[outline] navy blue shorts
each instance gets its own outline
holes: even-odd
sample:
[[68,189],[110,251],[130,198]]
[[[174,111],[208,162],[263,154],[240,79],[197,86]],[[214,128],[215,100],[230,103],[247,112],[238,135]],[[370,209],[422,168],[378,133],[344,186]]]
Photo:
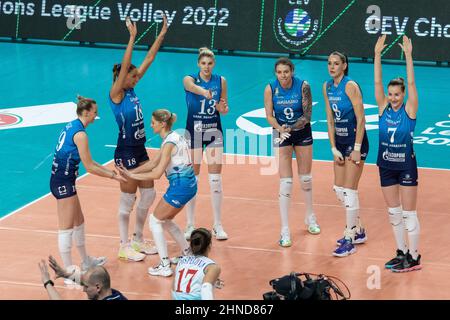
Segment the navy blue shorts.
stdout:
[[76,182],[76,178],[75,176],[64,178],[66,177],[57,177],[54,175],[52,175],[50,181],[50,189],[53,196],[57,199],[62,199],[71,197],[77,194],[75,183]]
[[[336,147],[342,154],[345,158],[349,157],[354,148],[354,143],[350,144],[341,144],[336,141]],[[369,150],[369,144],[368,139],[366,134],[365,133],[361,146],[361,160],[366,160]]]
[[206,148],[216,148],[223,147],[223,133],[221,129],[211,129],[203,132],[201,131],[197,131],[187,128],[185,132],[185,137],[191,149]]
[[169,180],[169,186],[166,192],[163,197],[165,201],[175,208],[181,208],[195,196],[197,192],[197,178],[192,173],[192,177],[177,177]]
[[307,146],[313,144],[313,140],[311,126],[309,123],[301,130],[293,130],[290,132],[291,136],[280,144],[275,141],[276,138],[279,138],[280,134],[278,130],[273,129],[272,139],[273,147],[298,146]]
[[379,167],[380,182],[382,187],[386,187],[399,184],[402,186],[418,186],[418,173],[417,166],[414,166],[406,170],[393,170],[385,168]]
[[114,158],[116,165],[122,164],[125,168],[129,169],[133,169],[139,166],[143,162],[149,160],[149,158],[146,150],[145,145],[140,145],[138,146],[120,146],[115,149]]

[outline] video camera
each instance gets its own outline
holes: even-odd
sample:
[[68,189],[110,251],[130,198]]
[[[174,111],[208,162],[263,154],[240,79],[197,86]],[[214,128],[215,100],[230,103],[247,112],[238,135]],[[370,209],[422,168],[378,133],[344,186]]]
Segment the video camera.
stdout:
[[[266,300],[345,300],[350,298],[350,292],[345,284],[340,280],[334,277],[327,276],[322,274],[318,275],[305,273],[297,273],[293,272],[288,275],[271,280],[269,283],[274,290],[263,294],[263,299]],[[345,295],[333,279],[335,279],[342,283],[349,295]],[[301,278],[303,275],[304,279]]]

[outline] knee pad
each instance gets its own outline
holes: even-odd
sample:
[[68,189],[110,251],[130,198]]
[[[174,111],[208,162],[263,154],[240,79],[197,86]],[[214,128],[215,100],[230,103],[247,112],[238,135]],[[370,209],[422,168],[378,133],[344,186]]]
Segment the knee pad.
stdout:
[[396,226],[403,222],[402,212],[402,208],[399,206],[400,207],[388,208],[389,216],[389,220],[391,224],[391,225]]
[[419,234],[420,232],[420,226],[416,211],[403,211],[403,218],[405,226],[406,231],[410,234]]
[[209,180],[210,188],[212,193],[222,193],[222,183],[221,174],[209,174]]
[[162,227],[164,224],[165,220],[160,220],[157,218],[152,214],[150,214],[149,222],[149,226],[152,231],[152,227],[158,226],[158,225]]
[[134,204],[136,200],[136,195],[134,194],[121,192],[120,198],[119,211],[119,215],[130,215],[130,214],[133,209]]
[[156,192],[154,188],[139,188],[141,196],[139,201],[137,207],[141,209],[148,210],[152,204],[156,196]]
[[306,174],[308,175],[301,175],[299,176],[300,180],[300,182],[302,190],[307,191],[311,191],[312,189],[312,175],[310,174]]
[[340,201],[342,205],[345,205],[345,203],[343,191],[344,188],[339,186],[334,185],[333,188],[334,191],[336,195],[338,200]]
[[346,188],[343,189],[345,207],[351,210],[355,210],[359,209],[359,201],[358,192],[359,191],[347,188]]
[[280,188],[279,195],[285,197],[289,198],[291,197],[292,189],[292,178],[281,178],[280,181]]

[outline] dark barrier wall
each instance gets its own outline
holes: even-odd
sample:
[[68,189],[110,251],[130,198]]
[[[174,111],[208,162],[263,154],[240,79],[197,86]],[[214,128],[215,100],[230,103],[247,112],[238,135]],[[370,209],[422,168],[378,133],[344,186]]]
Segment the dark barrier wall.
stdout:
[[419,60],[450,61],[450,0],[259,0],[184,0],[124,1],[86,0],[60,1],[56,0],[8,1],[0,0],[0,36],[16,38],[30,38],[72,41],[126,43],[128,36],[124,20],[127,15],[138,23],[138,44],[151,44],[160,27],[162,12],[169,17],[170,29],[165,41],[165,46],[192,48],[207,46],[217,49],[262,52],[286,52],[313,55],[326,55],[334,50],[344,51],[353,57],[373,57],[373,44],[379,34],[388,34],[388,45],[384,58],[401,59],[401,50],[397,44],[403,33],[412,37],[415,58]]

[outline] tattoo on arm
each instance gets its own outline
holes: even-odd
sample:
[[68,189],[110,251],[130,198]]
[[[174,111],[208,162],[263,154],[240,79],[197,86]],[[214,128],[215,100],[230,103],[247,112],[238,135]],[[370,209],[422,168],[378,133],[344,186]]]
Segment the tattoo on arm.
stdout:
[[303,114],[297,121],[294,126],[295,129],[301,129],[305,127],[310,121],[311,120],[312,108],[312,98],[310,86],[307,82],[305,82],[302,89],[302,102]]

